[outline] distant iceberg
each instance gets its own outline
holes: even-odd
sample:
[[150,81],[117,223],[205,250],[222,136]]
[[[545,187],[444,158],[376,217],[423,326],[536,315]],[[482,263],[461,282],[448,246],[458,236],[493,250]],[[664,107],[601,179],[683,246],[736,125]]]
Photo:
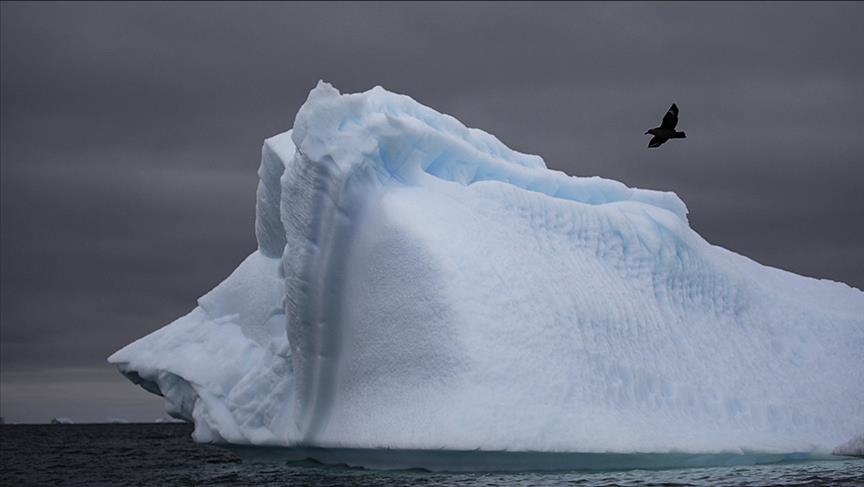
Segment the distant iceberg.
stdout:
[[838,446],[833,450],[833,454],[838,455],[853,456],[864,457],[864,433],[851,438],[849,441]]
[[705,241],[688,225],[686,205],[673,193],[636,189],[600,177],[573,177],[547,168],[541,157],[513,152],[493,136],[380,87],[347,96],[320,82],[296,116],[293,130],[264,141],[255,227],[259,247],[223,282],[202,297],[193,312],[117,351],[108,360],[132,381],[163,397],[170,415],[193,422],[196,441],[310,448],[611,453],[828,452],[864,430],[864,293],[845,284],[808,278],[765,266]]
[[151,422],[156,423],[182,423],[182,421],[175,418],[167,417],[160,417],[155,419]]

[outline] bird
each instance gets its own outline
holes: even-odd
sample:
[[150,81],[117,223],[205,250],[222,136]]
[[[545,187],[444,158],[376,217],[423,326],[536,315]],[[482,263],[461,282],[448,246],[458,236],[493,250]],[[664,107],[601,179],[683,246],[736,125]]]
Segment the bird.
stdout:
[[685,132],[674,131],[678,121],[678,107],[674,102],[664,116],[659,127],[652,128],[644,133],[653,135],[652,139],[649,141],[648,148],[656,148],[663,144],[670,138],[686,138]]

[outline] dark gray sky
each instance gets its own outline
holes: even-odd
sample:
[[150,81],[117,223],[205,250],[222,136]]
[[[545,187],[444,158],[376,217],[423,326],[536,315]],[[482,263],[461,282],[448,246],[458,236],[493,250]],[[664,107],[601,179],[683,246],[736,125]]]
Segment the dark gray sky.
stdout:
[[[575,175],[611,177],[632,186],[674,191],[689,205],[691,225],[707,240],[769,265],[864,288],[864,30],[864,3],[656,3],[236,4],[166,3],[22,4],[2,3],[2,306],[0,310],[0,414],[12,421],[46,421],[56,415],[89,422],[115,417],[148,421],[162,415],[161,401],[129,384],[104,362],[115,349],[191,310],[198,297],[222,280],[255,246],[253,221],[257,166],[263,139],[289,129],[309,90],[322,78],[345,92],[363,91],[380,84],[489,132],[517,150],[542,155],[550,167]],[[679,126],[689,137],[649,151],[644,131],[656,125],[672,101],[681,107]]]

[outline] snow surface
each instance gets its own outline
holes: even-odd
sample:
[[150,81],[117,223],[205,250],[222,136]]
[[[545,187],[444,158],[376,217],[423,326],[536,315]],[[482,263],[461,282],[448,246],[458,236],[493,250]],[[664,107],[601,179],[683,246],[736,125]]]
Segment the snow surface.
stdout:
[[864,430],[864,293],[845,284],[808,278],[766,266],[706,242],[688,226],[686,205],[673,193],[635,189],[601,177],[572,177],[546,168],[542,158],[512,151],[492,136],[381,87],[348,96],[320,82],[297,114],[293,130],[264,141],[255,225],[259,248],[189,314],[121,349],[109,358],[129,379],[164,397],[170,415],[195,422],[195,440],[257,445],[369,448],[590,452],[781,452],[828,451]]

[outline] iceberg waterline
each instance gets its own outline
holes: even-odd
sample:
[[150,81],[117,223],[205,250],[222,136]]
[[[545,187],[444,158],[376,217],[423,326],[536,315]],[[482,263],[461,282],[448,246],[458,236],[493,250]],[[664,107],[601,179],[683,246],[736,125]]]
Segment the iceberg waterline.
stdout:
[[297,114],[293,130],[265,140],[259,174],[255,228],[259,247],[223,282],[202,297],[193,311],[108,357],[129,379],[164,397],[169,414],[194,422],[196,441],[254,445],[362,449],[369,448],[581,452],[827,452],[864,431],[864,293],[845,284],[808,278],[765,266],[706,242],[688,226],[686,205],[673,193],[634,189],[607,179],[573,177],[547,169],[541,158],[512,151],[492,136],[381,87],[345,96],[326,83],[319,83]]

